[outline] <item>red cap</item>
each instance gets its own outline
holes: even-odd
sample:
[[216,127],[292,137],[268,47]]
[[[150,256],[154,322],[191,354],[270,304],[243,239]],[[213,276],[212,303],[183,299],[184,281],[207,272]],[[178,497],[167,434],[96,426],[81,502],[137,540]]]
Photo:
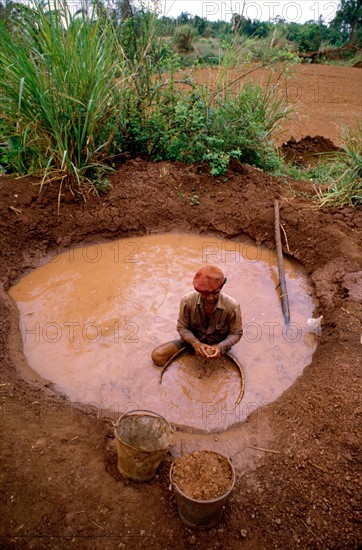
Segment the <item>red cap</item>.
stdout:
[[212,292],[216,290],[221,287],[223,283],[225,278],[223,272],[218,267],[211,265],[203,267],[195,274],[193,281],[193,286],[197,292]]

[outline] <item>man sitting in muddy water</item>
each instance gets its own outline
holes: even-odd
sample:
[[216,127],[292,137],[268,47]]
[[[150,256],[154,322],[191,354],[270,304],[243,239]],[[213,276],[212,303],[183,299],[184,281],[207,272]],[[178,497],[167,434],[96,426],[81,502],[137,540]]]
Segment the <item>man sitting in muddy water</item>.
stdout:
[[194,276],[193,285],[196,292],[190,292],[181,299],[177,328],[181,339],[162,344],[154,349],[152,353],[152,360],[156,366],[163,367],[172,356],[184,346],[192,347],[198,357],[212,360],[220,357],[239,341],[242,335],[242,322],[239,304],[231,297],[221,291],[227,280],[219,267],[208,265],[200,269]]

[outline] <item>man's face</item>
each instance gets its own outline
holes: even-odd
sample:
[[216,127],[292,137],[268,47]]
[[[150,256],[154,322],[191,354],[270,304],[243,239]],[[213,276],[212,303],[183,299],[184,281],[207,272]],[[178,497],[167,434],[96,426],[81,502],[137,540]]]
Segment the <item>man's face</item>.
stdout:
[[220,288],[215,290],[216,291],[208,292],[199,292],[204,303],[209,305],[214,304],[218,301],[221,290],[221,286]]

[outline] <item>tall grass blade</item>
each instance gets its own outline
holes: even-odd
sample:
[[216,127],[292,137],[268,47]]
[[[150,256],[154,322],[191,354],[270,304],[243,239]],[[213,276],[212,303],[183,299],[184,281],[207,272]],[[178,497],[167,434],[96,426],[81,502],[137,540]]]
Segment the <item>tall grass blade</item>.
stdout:
[[334,206],[341,207],[347,205],[351,206],[362,205],[362,131],[360,123],[356,119],[356,129],[348,128],[344,128],[342,151],[335,154],[335,160],[330,171],[330,183],[327,190],[320,194],[319,203],[319,207],[328,206]]
[[[21,162],[14,158],[13,169],[46,174],[46,179],[61,171],[65,173],[66,181],[71,185],[75,182],[79,188],[84,190],[93,177],[88,168],[90,162],[95,166],[102,166],[114,144],[107,141],[109,127],[117,127],[120,114],[119,102],[120,93],[114,86],[120,65],[123,61],[116,34],[111,23],[102,17],[88,17],[85,10],[73,17],[65,0],[48,1],[23,8],[22,15],[22,33],[10,34],[3,26],[0,30],[0,94],[3,99],[0,133],[5,139],[26,137]],[[100,145],[106,143],[108,148],[98,149]]]

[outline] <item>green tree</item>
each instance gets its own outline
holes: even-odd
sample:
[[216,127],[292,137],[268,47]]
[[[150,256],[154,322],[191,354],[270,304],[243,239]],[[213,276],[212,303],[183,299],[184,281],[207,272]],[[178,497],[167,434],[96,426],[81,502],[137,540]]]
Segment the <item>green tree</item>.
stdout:
[[312,21],[309,21],[302,25],[296,23],[292,23],[288,25],[287,32],[287,39],[290,40],[296,44],[300,52],[309,52],[318,51],[321,44],[322,38],[322,31],[320,25]]
[[187,12],[181,12],[181,14],[177,17],[176,21],[178,25],[182,25],[190,23],[192,19],[192,15]]
[[362,44],[362,37],[360,32],[362,25],[362,5],[360,0],[341,0],[339,9],[337,10],[336,15],[330,26],[342,33],[348,33],[348,43],[359,46]]
[[226,21],[220,20],[218,21],[210,21],[209,23],[212,29],[213,36],[225,40],[232,40],[233,37],[232,24]]
[[199,35],[202,36],[204,35],[205,30],[209,25],[209,24],[206,18],[202,18],[196,15],[194,18],[193,17],[192,24],[196,29]]
[[107,0],[107,11],[110,17],[115,23],[119,23],[129,17],[133,16],[134,9],[132,6],[132,1],[128,0]]
[[159,36],[172,36],[175,28],[176,26],[176,22],[174,18],[167,16],[163,16],[158,18],[158,32]]

